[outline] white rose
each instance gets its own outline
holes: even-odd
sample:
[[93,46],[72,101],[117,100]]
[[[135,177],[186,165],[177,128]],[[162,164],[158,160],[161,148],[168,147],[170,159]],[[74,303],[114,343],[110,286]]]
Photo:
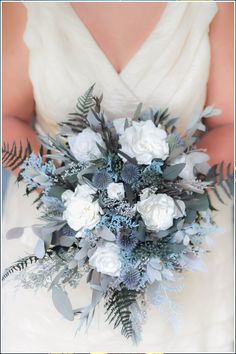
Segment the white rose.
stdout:
[[107,188],[108,197],[111,199],[122,200],[124,197],[125,193],[123,183],[110,183]]
[[98,201],[93,201],[93,196],[94,190],[87,185],[78,185],[74,193],[71,191],[65,191],[62,195],[62,200],[66,208],[63,214],[63,217],[67,222],[72,229],[76,231],[81,231],[84,229],[93,229],[100,219],[100,214],[101,210],[99,206]]
[[116,244],[107,242],[103,245],[98,247],[95,252],[91,257],[89,260],[90,265],[95,268],[96,268],[98,272],[112,276],[118,277],[120,274],[121,267],[120,250],[118,246]]
[[176,206],[174,200],[169,196],[165,194],[151,194],[148,198],[140,200],[137,204],[137,210],[141,215],[146,225],[149,230],[156,231],[165,230],[169,228],[173,225],[173,219],[181,216],[185,214],[185,204],[181,201],[177,201],[180,208],[182,212],[182,215]]
[[129,156],[136,159],[139,164],[149,165],[154,158],[158,158],[164,160],[168,157],[169,151],[169,146],[166,140],[167,136],[166,132],[162,129],[155,126],[151,119],[146,121],[138,122],[133,122],[131,127],[128,127],[120,137],[119,141],[122,147],[121,150]]
[[182,178],[186,180],[195,180],[194,169],[195,165],[201,164],[206,162],[209,160],[209,156],[206,153],[200,152],[195,151],[188,154],[183,153],[172,161],[171,164],[172,165],[183,163],[185,163],[186,164],[184,168],[179,175]]
[[99,149],[96,144],[97,143],[103,147],[105,148],[105,145],[100,134],[95,132],[89,128],[87,128],[77,135],[78,136],[68,138],[68,142],[71,150],[75,157],[78,161],[85,162],[101,157],[102,155],[101,151]]

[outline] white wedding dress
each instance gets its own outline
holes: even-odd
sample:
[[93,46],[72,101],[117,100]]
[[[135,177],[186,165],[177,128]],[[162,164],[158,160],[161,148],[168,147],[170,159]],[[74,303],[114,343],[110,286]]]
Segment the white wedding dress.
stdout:
[[[217,6],[214,2],[200,3],[169,2],[157,26],[119,75],[115,70],[69,3],[25,2],[28,14],[28,19],[24,37],[30,53],[30,76],[33,85],[37,114],[37,130],[52,133],[56,131],[58,122],[65,120],[69,112],[73,111],[78,96],[84,93],[91,84],[96,83],[95,93],[104,95],[103,106],[106,113],[113,119],[132,115],[139,102],[143,102],[144,107],[168,107],[174,116],[180,116],[179,129],[184,130],[194,110],[201,110],[205,103],[210,61],[209,25],[217,11]],[[54,309],[50,293],[44,289],[37,292],[16,288],[14,282],[3,283],[3,343],[2,352],[7,353],[69,352],[189,352],[233,352],[233,248],[232,213],[231,206],[218,205],[220,210],[215,219],[224,230],[222,234],[214,236],[214,245],[211,253],[204,258],[209,271],[205,273],[189,273],[185,276],[183,292],[175,295],[175,299],[182,307],[182,325],[178,333],[174,332],[166,317],[153,307],[149,308],[147,323],[143,326],[143,340],[138,346],[134,346],[104,321],[103,306],[99,307],[88,333],[79,332],[75,335],[79,320],[72,322],[66,320]],[[30,225],[37,222],[38,213],[32,203],[34,196],[24,197],[24,185],[18,188],[11,177],[4,207],[3,229],[5,234],[10,227]],[[22,239],[7,241],[3,235],[3,266],[7,266],[19,257],[30,251],[27,235]],[[69,290],[74,309],[88,304],[90,300],[90,291],[85,282],[79,290]]]

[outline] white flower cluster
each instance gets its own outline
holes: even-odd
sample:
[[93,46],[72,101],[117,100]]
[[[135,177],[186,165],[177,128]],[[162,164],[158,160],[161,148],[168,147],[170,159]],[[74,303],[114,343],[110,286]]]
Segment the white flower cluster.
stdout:
[[[137,160],[138,164],[144,165],[148,165],[156,158],[164,160],[169,156],[169,146],[167,142],[167,133],[159,126],[157,128],[151,120],[136,122],[122,118],[115,121],[114,126],[119,137],[122,152]],[[155,194],[148,188],[142,191],[140,199],[134,207],[140,214],[148,230],[156,232],[167,230],[173,225],[174,220],[185,215],[185,205],[183,201],[174,199],[166,194],[161,193]],[[98,201],[93,201],[93,195],[96,191],[87,185],[78,185],[75,191],[67,191],[63,193],[62,198],[65,208],[63,215],[64,218],[72,229],[78,232],[76,236],[81,236],[84,230],[88,229],[92,230],[99,221],[103,212],[100,207]],[[78,161],[83,162],[87,162],[102,156],[98,144],[105,149],[105,145],[100,134],[93,131],[88,127],[76,136],[68,139],[69,145],[72,152]],[[89,261],[91,266],[97,269],[98,272],[112,276],[119,276],[121,265],[119,246],[111,242],[106,242],[96,248],[95,253],[91,256]],[[176,164],[185,162],[186,166],[182,171],[180,175],[183,179],[194,179],[193,169],[196,163],[201,163],[206,161],[206,154],[198,153],[191,153],[187,155],[183,154],[171,163]],[[114,200],[121,201],[125,198],[125,191],[123,183],[116,183],[112,182],[107,187],[107,193],[109,198]],[[129,126],[125,128],[126,120]]]
[[68,224],[73,230],[78,231],[83,231],[83,229],[93,229],[100,219],[100,214],[102,211],[99,205],[98,201],[93,201],[93,195],[95,191],[90,187],[85,184],[83,185],[78,185],[74,192],[70,190],[65,191],[62,195],[62,200],[66,208],[63,214],[64,219],[66,220]]
[[136,158],[138,164],[149,165],[155,157],[164,160],[168,157],[169,153],[169,146],[166,140],[167,136],[165,130],[155,126],[155,124],[150,120],[146,120],[148,121],[136,122],[134,121],[131,126],[125,129],[123,134],[121,134],[119,141],[122,147],[121,150],[122,151],[132,158]]
[[165,230],[169,228],[173,225],[173,219],[178,218],[185,215],[185,205],[183,201],[179,200],[174,201],[174,199],[166,194],[152,194],[149,189],[145,189],[141,197],[141,201],[137,203],[137,210],[141,215],[145,223],[148,230],[154,231],[158,231]]
[[110,276],[118,277],[120,274],[121,264],[120,249],[116,244],[109,242],[107,242],[103,245],[98,247],[95,252],[90,258],[89,262],[91,266],[97,269],[97,271]]

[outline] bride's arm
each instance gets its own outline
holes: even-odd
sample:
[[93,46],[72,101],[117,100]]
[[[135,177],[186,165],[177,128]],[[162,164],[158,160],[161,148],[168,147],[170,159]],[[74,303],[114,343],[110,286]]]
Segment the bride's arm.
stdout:
[[219,117],[208,118],[205,122],[208,126],[209,131],[207,133],[202,139],[200,145],[202,147],[206,147],[211,158],[211,163],[218,163],[223,160],[227,162],[233,162],[234,142],[234,57],[234,50],[233,46],[234,40],[234,9],[232,3],[218,3],[218,12],[212,23],[210,30],[210,38],[212,54],[210,74],[208,86],[207,104],[214,104],[224,112]]
[[11,146],[15,140],[19,147],[20,140],[25,147],[28,139],[36,152],[39,145],[37,137],[35,133],[30,127],[30,123],[34,113],[34,102],[32,88],[28,73],[28,51],[24,43],[22,38],[26,22],[26,11],[23,5],[19,3],[3,3],[3,11],[2,15],[3,21],[3,29],[2,36],[3,42],[2,71],[3,75],[2,90],[2,112],[3,120],[2,141],[7,143]]

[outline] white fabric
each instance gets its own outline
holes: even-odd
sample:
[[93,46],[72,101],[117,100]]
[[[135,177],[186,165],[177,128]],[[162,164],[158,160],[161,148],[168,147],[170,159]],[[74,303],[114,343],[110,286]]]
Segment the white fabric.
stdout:
[[[217,10],[215,3],[169,3],[161,19],[151,34],[119,75],[118,75],[69,3],[33,3],[25,2],[28,12],[28,20],[24,38],[30,52],[30,76],[32,81],[37,109],[37,122],[47,132],[56,132],[56,122],[63,120],[73,109],[78,97],[95,81],[97,94],[104,93],[103,108],[112,119],[131,115],[140,101],[144,103],[144,107],[154,106],[163,108],[169,107],[172,113],[181,117],[179,128],[184,129],[194,109],[202,109],[204,104],[210,63],[210,51],[208,33],[209,25]],[[53,307],[49,293],[44,289],[36,292],[20,289],[15,293],[15,285],[10,282],[3,286],[3,352],[24,352],[28,353],[45,352],[155,352],[159,351],[170,352],[222,352],[233,351],[233,255],[232,214],[230,206],[217,205],[221,210],[217,215],[216,221],[225,229],[223,234],[214,237],[213,251],[205,257],[209,271],[205,273],[192,273],[186,274],[183,291],[174,297],[182,306],[182,326],[176,335],[164,315],[159,313],[155,308],[150,307],[148,319],[143,331],[143,340],[139,346],[134,346],[120,335],[119,330],[114,330],[105,322],[102,306],[97,312],[88,333],[75,333],[78,323],[64,320]],[[37,222],[38,213],[32,205],[33,196],[23,197],[23,185],[19,189],[11,179],[6,199],[3,226],[4,232],[14,226],[28,225]],[[27,252],[26,246],[18,240],[7,241],[3,238],[4,267]],[[80,290],[69,290],[74,309],[89,303],[90,292],[85,282]]]

